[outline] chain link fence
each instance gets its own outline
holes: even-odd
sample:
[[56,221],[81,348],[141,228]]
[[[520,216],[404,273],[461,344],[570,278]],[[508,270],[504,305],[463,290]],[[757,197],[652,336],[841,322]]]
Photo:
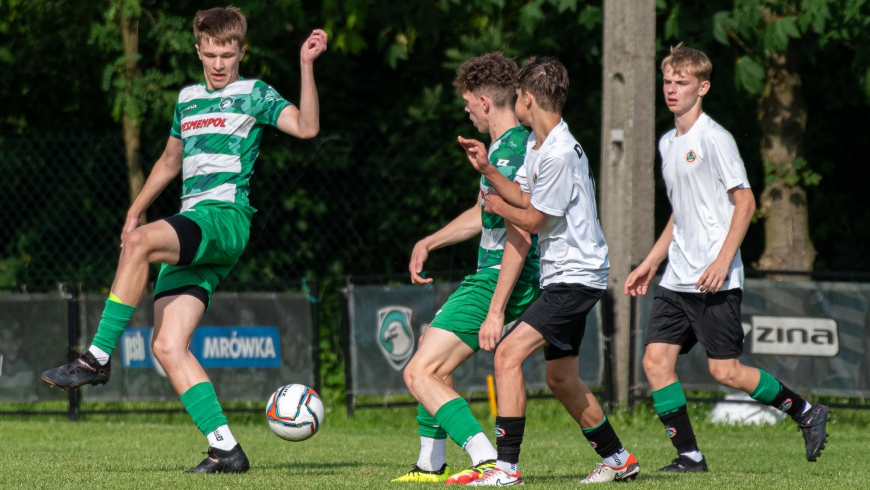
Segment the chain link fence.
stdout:
[[[331,277],[404,273],[413,244],[474,203],[476,176],[456,146],[444,141],[421,139],[406,135],[330,135],[306,142],[269,132],[265,138],[251,183],[251,202],[258,210],[254,217],[250,245],[227,283],[288,281],[307,276]],[[107,286],[113,278],[119,251],[120,233],[130,201],[123,142],[119,134],[88,134],[70,133],[6,139],[0,143],[5,180],[0,181],[0,287],[49,286],[62,282]],[[428,266],[434,270],[474,268],[474,242],[433,256]],[[148,210],[149,222],[174,214],[179,206],[181,179],[177,177]],[[142,156],[146,172],[159,155]]]

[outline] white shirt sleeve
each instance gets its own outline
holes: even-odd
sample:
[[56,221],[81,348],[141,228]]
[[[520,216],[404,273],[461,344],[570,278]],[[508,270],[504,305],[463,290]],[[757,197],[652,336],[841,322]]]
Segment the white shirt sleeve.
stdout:
[[750,188],[744,164],[741,158],[734,139],[732,135],[725,131],[714,131],[709,139],[708,148],[711,163],[721,178],[727,190],[735,188]]
[[514,177],[514,182],[519,184],[522,192],[526,193],[530,193],[530,189],[528,185],[527,173],[525,164],[523,164],[517,171]]
[[534,188],[531,199],[531,204],[538,210],[550,216],[563,216],[572,198],[574,184],[571,170],[564,160],[554,157],[547,157],[539,164],[537,174],[533,176],[533,184]]

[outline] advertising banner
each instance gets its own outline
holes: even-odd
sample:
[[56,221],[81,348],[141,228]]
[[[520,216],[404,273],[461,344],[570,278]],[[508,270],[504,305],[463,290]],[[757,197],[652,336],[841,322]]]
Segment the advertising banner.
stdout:
[[39,378],[43,371],[67,362],[68,340],[68,299],[60,294],[11,294],[0,294],[0,402],[31,402],[67,399],[67,394],[58,389],[53,389]]
[[[746,281],[743,294],[741,322],[745,336],[741,361],[747,365],[763,369],[800,393],[852,397],[870,397],[870,284],[802,281],[778,281],[751,279]],[[710,375],[703,346],[697,345],[691,352],[678,360],[677,372],[682,384],[690,389],[705,390],[725,390]],[[646,326],[658,286],[654,286],[638,302],[641,334],[637,336],[637,366],[641,366]],[[640,367],[637,378],[646,387],[646,380]]]
[[[192,337],[189,348],[207,372],[221,401],[265,401],[271,393],[281,385],[292,383],[312,384],[313,380],[312,331],[309,300],[303,293],[216,293],[209,308]],[[84,400],[89,401],[174,400],[178,397],[153,353],[151,345],[155,334],[153,322],[153,300],[147,296],[139,306],[130,325],[126,328],[112,361],[112,379],[104,386],[84,387]],[[82,307],[83,342],[88,343],[96,330],[106,297],[86,295]]]
[[[379,286],[350,286],[346,289],[350,330],[351,376],[347,386],[357,395],[387,395],[408,393],[402,375],[402,371],[417,349],[417,343],[440,307],[459,286],[458,283],[436,283],[424,287],[409,285]],[[601,384],[603,364],[603,342],[600,332],[600,304],[589,314],[579,356],[580,376],[590,387],[597,387]],[[486,376],[493,374],[493,354],[481,350],[457,369],[453,374],[455,388],[461,393],[487,391]],[[546,390],[545,365],[543,353],[539,350],[523,364],[527,390]]]

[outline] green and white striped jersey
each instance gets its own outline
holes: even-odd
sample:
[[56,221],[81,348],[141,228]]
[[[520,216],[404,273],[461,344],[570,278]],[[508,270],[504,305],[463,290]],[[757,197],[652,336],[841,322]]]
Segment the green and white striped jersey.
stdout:
[[259,153],[259,146],[264,125],[276,125],[280,112],[291,103],[282,98],[272,87],[259,80],[240,79],[219,90],[208,90],[205,82],[185,88],[179,94],[170,135],[183,140],[183,168],[182,213],[201,201],[214,200],[249,206],[249,180],[253,172],[253,165]]
[[[526,143],[530,133],[524,126],[517,126],[507,131],[489,146],[489,160],[499,171],[502,175],[514,182],[518,169],[523,166],[526,150]],[[506,232],[504,219],[498,215],[485,212],[481,205],[482,221],[482,231],[478,254],[478,270],[489,269],[500,269],[506,240]],[[536,235],[532,235],[531,247],[526,257],[522,271],[518,279],[518,283],[539,283],[539,255]],[[480,178],[480,190],[486,194],[491,187],[485,176]]]

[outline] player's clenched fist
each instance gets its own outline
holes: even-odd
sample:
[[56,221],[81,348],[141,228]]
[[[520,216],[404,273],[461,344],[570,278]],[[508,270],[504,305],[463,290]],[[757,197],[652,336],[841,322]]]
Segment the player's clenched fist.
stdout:
[[328,36],[326,32],[320,29],[315,29],[313,32],[303,44],[301,50],[301,61],[304,63],[313,63],[314,60],[327,49],[327,44]]

